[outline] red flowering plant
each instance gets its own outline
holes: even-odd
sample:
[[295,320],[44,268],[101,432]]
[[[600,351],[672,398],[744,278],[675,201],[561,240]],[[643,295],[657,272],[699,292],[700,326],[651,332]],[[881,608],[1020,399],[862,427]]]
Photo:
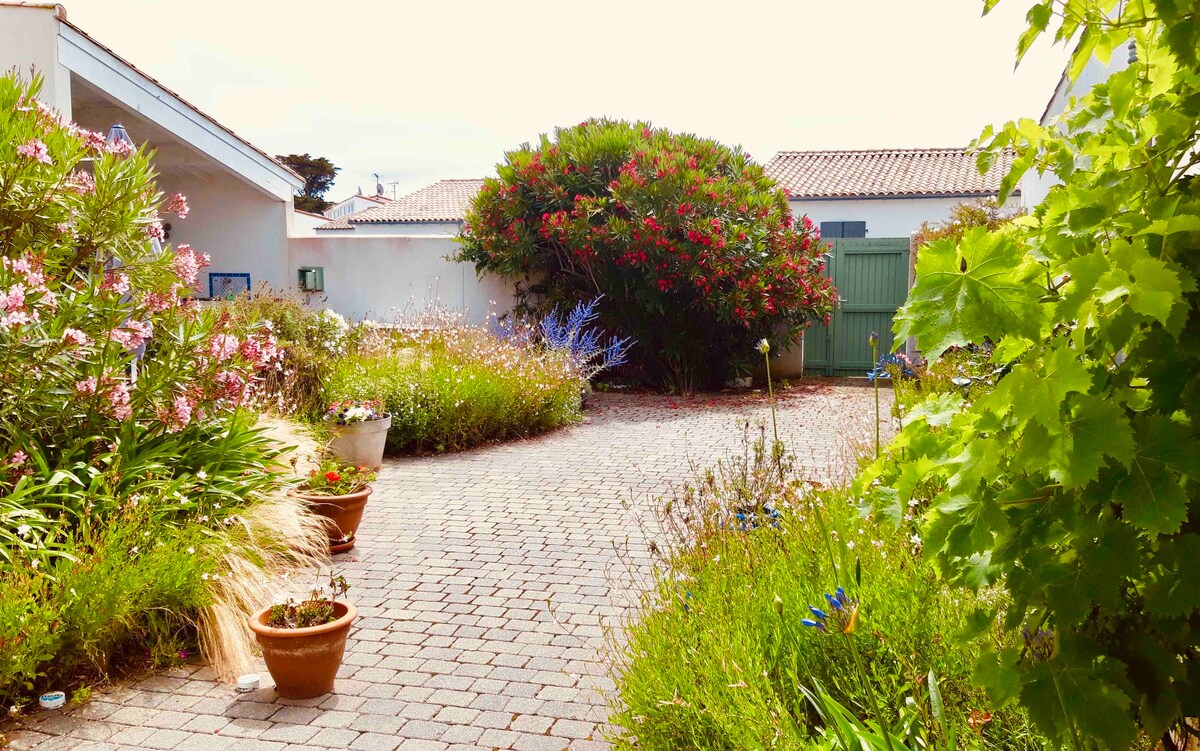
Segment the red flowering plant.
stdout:
[[784,193],[748,155],[708,139],[653,128],[648,124],[600,119],[556,130],[553,135],[509,152],[472,203],[460,241],[459,259],[473,262],[480,273],[492,272],[516,279],[521,305],[545,311],[557,304],[571,305],[603,295],[599,319],[606,328],[639,342],[628,358],[646,379],[681,390],[717,385],[754,365],[758,340],[795,340],[809,324],[828,319],[836,293],[824,272],[824,246],[808,218],[795,221]]
[[[238,416],[238,408],[260,371],[273,365],[278,354],[268,329],[237,329],[229,316],[201,310],[189,294],[208,258],[187,246],[162,245],[162,215],[169,208],[175,217],[188,214],[186,199],[178,194],[164,198],[156,188],[149,156],[65,120],[35,100],[39,83],[27,84],[10,75],[0,78],[0,399],[5,406],[0,422],[0,518],[15,513],[22,535],[0,524],[0,563],[44,551],[53,540],[65,538],[82,519],[101,520],[123,509],[133,496],[149,501],[172,523],[191,517],[216,522],[255,497],[269,473],[261,471],[273,448],[247,433],[251,420]],[[207,451],[224,444],[223,458],[209,462]],[[192,479],[199,473],[209,479],[193,490]],[[244,475],[248,466],[259,468],[253,480]],[[228,487],[215,480],[232,475]]]
[[318,467],[311,470],[308,477],[296,489],[304,495],[335,496],[342,496],[356,493],[368,487],[376,478],[376,474],[371,468],[340,463],[331,457],[322,461]]

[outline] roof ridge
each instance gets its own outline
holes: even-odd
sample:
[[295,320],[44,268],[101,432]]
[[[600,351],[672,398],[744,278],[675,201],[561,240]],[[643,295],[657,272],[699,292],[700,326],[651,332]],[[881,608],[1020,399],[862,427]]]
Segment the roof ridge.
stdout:
[[928,153],[945,152],[966,153],[972,151],[969,147],[908,147],[886,148],[856,149],[824,149],[802,150],[778,150],[775,155],[790,154],[866,154],[889,153]]

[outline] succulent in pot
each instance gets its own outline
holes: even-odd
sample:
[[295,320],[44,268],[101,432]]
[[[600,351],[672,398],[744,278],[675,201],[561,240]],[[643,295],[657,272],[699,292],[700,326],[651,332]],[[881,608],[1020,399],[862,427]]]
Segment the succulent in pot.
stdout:
[[381,403],[376,400],[347,400],[332,403],[328,408],[325,419],[334,435],[329,449],[341,459],[350,464],[378,469],[382,466],[387,433],[391,424],[391,415],[382,411]]
[[335,459],[330,458],[324,460],[292,493],[307,502],[313,511],[327,520],[331,553],[341,553],[351,549],[369,497],[373,490],[370,484],[377,476],[371,468],[344,464]]
[[262,608],[250,617],[249,625],[262,649],[264,660],[281,697],[291,699],[307,699],[332,691],[337,672],[343,659],[348,634],[358,611],[353,605],[341,599],[349,588],[344,578],[331,573],[326,587],[315,587],[305,599],[298,601],[292,599]]

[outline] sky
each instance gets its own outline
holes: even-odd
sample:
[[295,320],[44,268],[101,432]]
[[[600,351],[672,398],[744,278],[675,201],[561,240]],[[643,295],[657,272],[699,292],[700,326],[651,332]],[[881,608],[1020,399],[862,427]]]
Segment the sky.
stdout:
[[984,18],[981,0],[743,0],[722,2],[659,0],[552,1],[394,0],[323,2],[262,0],[62,0],[73,23],[243,137],[271,154],[306,153],[326,157],[343,169],[326,199],[373,191],[377,172],[388,194],[410,192],[439,179],[487,176],[507,151],[559,126],[598,116],[638,120],[739,145],[762,163],[781,150],[966,146],[986,124],[1040,115],[1062,72],[1066,50],[1041,43],[1015,71],[1014,49],[1029,1],[1005,0]]

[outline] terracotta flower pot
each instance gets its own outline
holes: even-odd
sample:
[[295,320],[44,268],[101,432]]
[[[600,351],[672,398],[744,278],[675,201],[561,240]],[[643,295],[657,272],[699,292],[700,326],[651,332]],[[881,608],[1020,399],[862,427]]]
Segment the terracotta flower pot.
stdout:
[[318,495],[308,494],[301,491],[293,491],[295,496],[308,502],[314,512],[326,518],[331,545],[330,549],[332,553],[341,553],[353,548],[355,537],[363,515],[368,498],[373,491],[372,486],[368,486],[356,493],[340,496]]
[[351,625],[357,614],[356,608],[348,603],[337,600],[334,604],[336,620],[322,625],[297,629],[277,628],[266,625],[272,607],[267,606],[250,617],[249,625],[262,649],[267,668],[275,683],[278,696],[290,699],[307,699],[332,691],[336,675],[343,658],[347,638]]
[[388,414],[377,420],[351,423],[333,427],[335,435],[330,444],[331,451],[344,462],[358,466],[364,466],[377,470],[381,468],[388,430],[391,424],[391,415]]

